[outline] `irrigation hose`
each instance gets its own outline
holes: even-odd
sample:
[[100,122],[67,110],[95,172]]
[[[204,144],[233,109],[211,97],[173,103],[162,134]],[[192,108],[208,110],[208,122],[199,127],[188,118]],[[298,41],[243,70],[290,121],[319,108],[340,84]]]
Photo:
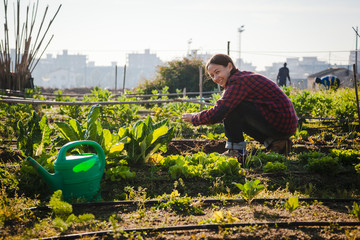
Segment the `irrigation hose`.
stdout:
[[[124,201],[109,201],[97,202],[75,203],[71,204],[74,208],[79,207],[90,207],[111,206],[115,206],[119,205],[124,206],[129,206],[133,205],[135,206],[140,203],[140,201],[132,200],[128,200]],[[348,198],[332,198],[334,199],[326,198],[300,198],[297,200],[304,202],[312,202],[316,201],[326,203],[334,203],[355,202],[359,202],[360,199]],[[204,204],[237,204],[246,203],[246,200],[239,198],[240,199],[234,198],[236,199],[193,199],[193,202],[201,202]],[[287,201],[287,198],[259,198],[257,199],[253,199],[251,203],[261,203],[275,201]],[[154,205],[167,202],[167,200],[148,200],[143,202],[146,205]],[[41,211],[45,211],[50,210],[49,206],[37,206],[39,207],[34,207],[23,209],[28,210],[34,211],[38,210]]]
[[[215,230],[227,228],[243,227],[254,226],[261,226],[281,228],[306,227],[315,227],[338,226],[344,226],[349,227],[356,226],[360,226],[360,222],[332,222],[326,221],[328,222],[269,222],[247,223],[218,224],[208,224],[190,225],[172,226],[168,227],[148,228],[144,228],[122,229],[117,231],[122,232],[127,232],[125,233],[134,232],[160,232],[179,231],[202,230]],[[46,238],[42,238],[43,240],[52,239],[78,239],[79,237],[92,236],[103,236],[113,234],[117,232],[113,230],[108,230],[106,231],[88,232],[77,234],[71,234],[67,235],[57,236]]]

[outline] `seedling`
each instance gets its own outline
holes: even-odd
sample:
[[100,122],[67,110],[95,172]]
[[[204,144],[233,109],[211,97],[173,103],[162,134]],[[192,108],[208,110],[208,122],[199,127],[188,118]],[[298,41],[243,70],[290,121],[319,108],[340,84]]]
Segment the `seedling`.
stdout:
[[233,223],[237,221],[241,221],[237,218],[232,216],[231,212],[229,211],[228,210],[225,217],[222,211],[215,211],[212,217],[206,220],[198,222],[200,223],[198,224],[207,224],[211,223],[216,224],[222,224],[229,223],[229,224]]
[[248,181],[246,180],[245,184],[242,184],[233,182],[241,191],[240,195],[247,201],[249,205],[250,205],[252,201],[255,197],[257,195],[265,188],[264,185],[260,184],[260,180]]
[[290,212],[292,212],[299,207],[300,207],[300,206],[299,202],[298,197],[290,197],[284,204],[284,208],[286,209]]
[[360,204],[358,204],[355,202],[353,202],[353,205],[351,210],[350,211],[349,207],[347,207],[349,211],[350,216],[356,217],[359,221],[360,219]]

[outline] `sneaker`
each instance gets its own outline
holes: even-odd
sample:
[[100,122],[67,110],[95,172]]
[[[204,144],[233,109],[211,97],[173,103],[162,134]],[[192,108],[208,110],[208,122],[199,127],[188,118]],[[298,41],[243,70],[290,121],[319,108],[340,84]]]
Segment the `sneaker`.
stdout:
[[272,142],[268,148],[269,151],[271,152],[288,155],[291,149],[292,144],[293,144],[291,140],[289,139],[284,139],[280,140],[276,140]]
[[240,163],[242,163],[246,157],[246,153],[244,154],[242,150],[230,149],[226,151],[223,153],[219,155],[221,156],[232,157],[237,158]]

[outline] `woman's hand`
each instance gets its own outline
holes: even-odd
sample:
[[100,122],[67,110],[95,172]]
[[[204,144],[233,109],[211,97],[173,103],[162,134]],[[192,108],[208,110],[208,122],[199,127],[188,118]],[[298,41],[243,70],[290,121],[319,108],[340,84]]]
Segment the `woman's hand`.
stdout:
[[196,115],[198,113],[185,113],[183,114],[182,115],[182,120],[184,120],[186,122],[190,122],[191,124],[191,121],[192,117]]

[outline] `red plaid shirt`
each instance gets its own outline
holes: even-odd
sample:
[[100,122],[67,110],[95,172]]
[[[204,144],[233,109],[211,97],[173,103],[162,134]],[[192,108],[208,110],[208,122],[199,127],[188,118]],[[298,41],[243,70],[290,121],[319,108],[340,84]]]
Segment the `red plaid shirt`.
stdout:
[[226,83],[224,92],[221,98],[217,102],[215,106],[210,109],[203,111],[192,117],[192,122],[194,126],[206,124],[213,124],[222,122],[230,112],[234,110],[243,100],[251,103],[258,107],[265,119],[281,133],[292,134],[296,132],[298,119],[291,101],[281,89],[271,80],[261,75],[250,72],[236,70],[236,72],[230,76]]

